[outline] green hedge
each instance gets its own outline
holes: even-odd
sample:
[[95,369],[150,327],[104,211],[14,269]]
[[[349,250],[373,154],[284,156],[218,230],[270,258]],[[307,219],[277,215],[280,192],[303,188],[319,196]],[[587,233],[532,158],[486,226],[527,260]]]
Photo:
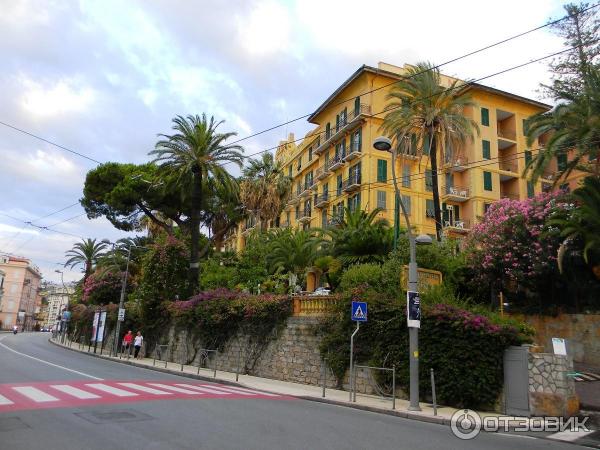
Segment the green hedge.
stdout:
[[[422,313],[420,336],[420,392],[422,398],[430,393],[430,368],[435,369],[437,397],[440,403],[453,406],[474,408],[493,405],[497,400],[503,386],[503,352],[509,346],[529,342],[530,337],[518,328],[508,323],[495,323],[487,317],[450,305],[439,304],[425,307]],[[407,392],[409,387],[408,331],[406,324],[405,301],[387,298],[375,293],[354,291],[354,296],[369,303],[369,321],[362,326],[355,339],[355,357],[357,362],[382,367],[397,367],[397,384]],[[320,350],[322,356],[334,372],[340,383],[349,365],[349,337],[355,326],[350,320],[350,295],[335,304],[333,315],[323,320],[320,326],[320,333],[323,337]]]

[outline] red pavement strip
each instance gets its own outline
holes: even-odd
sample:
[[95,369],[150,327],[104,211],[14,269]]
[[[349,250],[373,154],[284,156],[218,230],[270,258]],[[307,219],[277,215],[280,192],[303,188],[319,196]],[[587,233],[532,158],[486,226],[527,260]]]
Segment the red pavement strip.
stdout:
[[209,399],[213,398],[234,399],[278,399],[289,400],[293,397],[263,392],[255,390],[218,384],[202,384],[190,382],[183,383],[170,381],[136,380],[110,380],[94,381],[86,380],[84,381],[66,381],[26,383],[0,384],[0,413],[31,409],[77,407],[100,404],[177,399]]

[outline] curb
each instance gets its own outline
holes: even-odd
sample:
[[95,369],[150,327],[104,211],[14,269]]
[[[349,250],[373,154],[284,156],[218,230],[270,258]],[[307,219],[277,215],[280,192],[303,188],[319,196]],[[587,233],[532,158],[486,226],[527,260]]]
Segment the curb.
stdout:
[[282,394],[278,392],[260,389],[237,382],[201,375],[182,372],[170,369],[153,366],[152,367],[129,360],[113,359],[106,356],[82,351],[55,342],[49,338],[48,342],[58,347],[82,354],[114,362],[163,373],[204,381],[213,382],[217,381],[222,384],[263,391],[269,393],[291,397],[314,402],[327,404],[387,415],[414,420],[442,425],[450,426],[450,420],[439,416],[425,416],[411,413],[407,411],[382,409],[375,407],[353,403],[349,403],[331,399],[302,395]]

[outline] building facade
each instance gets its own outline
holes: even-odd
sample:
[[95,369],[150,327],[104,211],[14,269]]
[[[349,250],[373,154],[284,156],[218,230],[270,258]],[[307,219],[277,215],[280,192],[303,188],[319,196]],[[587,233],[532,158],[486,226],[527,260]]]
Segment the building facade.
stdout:
[[36,315],[41,305],[40,285],[42,276],[38,268],[27,258],[10,255],[0,255],[0,270],[5,273],[3,295],[0,301],[0,320],[2,329],[11,329],[15,324],[21,329],[28,331],[33,330],[36,322]]
[[60,323],[62,311],[66,309],[71,295],[73,294],[74,290],[73,286],[69,285],[60,285],[48,284],[44,289],[43,294],[46,299],[47,305],[47,314],[43,326],[48,328],[55,327]]
[[[298,145],[292,135],[279,145],[275,159],[283,164],[284,171],[293,181],[290,198],[276,226],[305,228],[326,227],[342,214],[345,207],[369,211],[380,207],[380,216],[393,225],[397,209],[391,170],[391,153],[372,148],[373,139],[383,134],[382,126],[387,95],[395,81],[400,80],[406,68],[381,63],[376,67],[362,66],[322,103],[307,120],[315,126]],[[549,105],[479,84],[471,84],[468,90],[474,104],[464,112],[479,125],[479,134],[474,133],[473,139],[461,148],[445,149],[446,160],[438,164],[442,172],[438,175],[442,212],[442,226],[446,236],[459,238],[467,234],[472,227],[485,213],[490,204],[502,198],[523,199],[534,196],[542,191],[551,189],[557,168],[567,161],[553,161],[540,180],[534,183],[521,177],[528,160],[543,147],[543,142],[535,142],[528,148],[524,131],[524,121],[530,116],[551,109]],[[403,202],[406,206],[413,226],[417,233],[435,234],[432,175],[428,157],[418,158],[415,153],[419,142],[409,142],[407,154],[397,159],[395,168]],[[228,237],[225,249],[241,250],[256,223],[250,218]],[[442,75],[442,84],[447,87],[455,79]]]

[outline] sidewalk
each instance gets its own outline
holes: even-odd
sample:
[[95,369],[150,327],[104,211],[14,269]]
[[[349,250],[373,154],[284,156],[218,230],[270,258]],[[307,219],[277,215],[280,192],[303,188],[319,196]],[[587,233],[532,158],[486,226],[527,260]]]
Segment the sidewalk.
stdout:
[[[332,404],[391,415],[428,422],[450,425],[452,416],[458,409],[439,405],[435,416],[431,404],[424,403],[420,404],[422,411],[408,411],[409,401],[396,398],[395,403],[393,410],[392,399],[362,394],[357,394],[355,403],[349,400],[349,392],[335,389],[327,388],[323,397],[323,386],[308,385],[239,374],[236,382],[236,374],[231,372],[217,371],[215,378],[213,369],[202,368],[198,373],[198,366],[184,365],[177,363],[154,360],[150,357],[137,360],[108,356],[106,348],[103,355],[93,353],[93,347],[90,356],[99,357],[113,361],[177,375],[225,384],[230,384],[277,394],[291,396],[302,399]],[[78,343],[74,342],[64,344],[49,338],[50,343],[75,351],[87,353],[87,345],[80,350]],[[500,416],[496,412],[478,412],[481,417]]]

